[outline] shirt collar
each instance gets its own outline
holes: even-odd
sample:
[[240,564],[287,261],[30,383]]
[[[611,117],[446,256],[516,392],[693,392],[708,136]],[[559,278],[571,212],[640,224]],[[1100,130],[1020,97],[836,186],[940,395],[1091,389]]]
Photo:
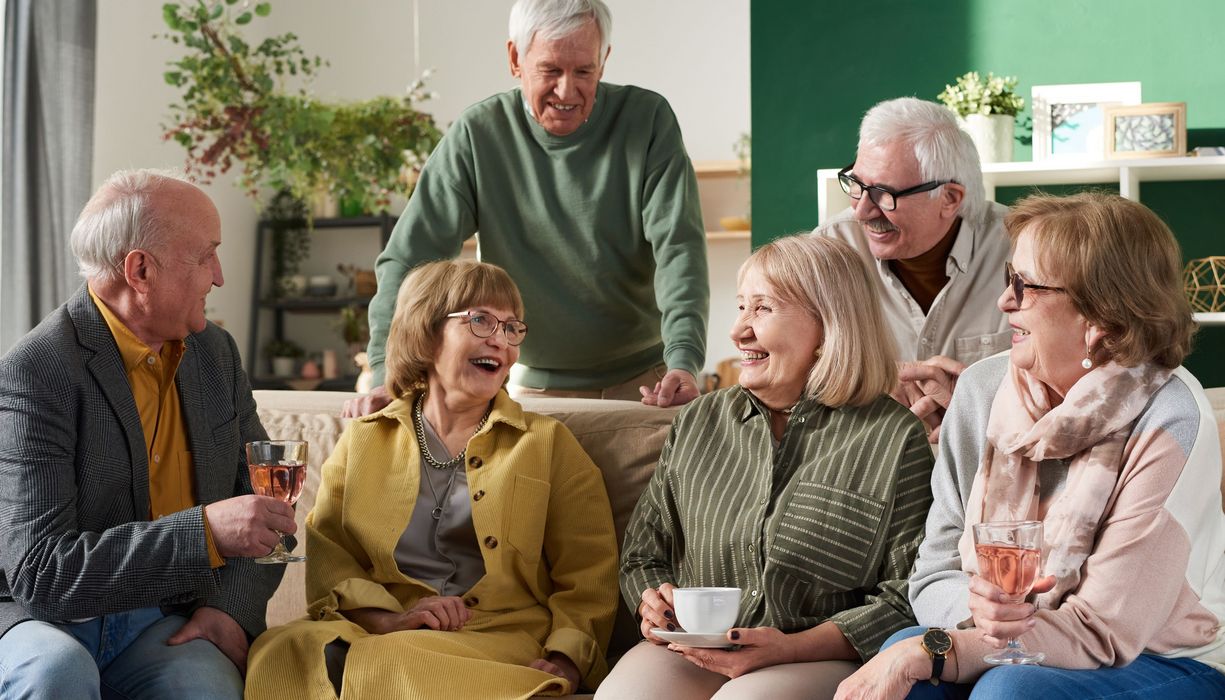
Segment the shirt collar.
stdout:
[[[971,269],[975,248],[975,241],[978,231],[966,218],[961,217],[957,236],[948,256],[949,263],[962,273],[966,273]],[[946,268],[947,272],[951,273],[952,269]]]
[[[129,374],[138,366],[148,363],[150,358],[158,356],[132,332],[96,294],[93,289],[87,287],[90,297],[102,316],[114,338],[126,370]],[[183,340],[165,341],[160,357],[166,362],[176,364],[186,349]]]
[[[494,423],[503,423],[525,433],[527,428],[522,406],[510,398],[505,388],[499,390],[494,400],[486,426],[479,432],[487,432]],[[412,430],[412,415],[414,402],[421,389],[414,390],[394,401],[380,411],[357,420],[372,420],[382,417],[393,418]]]

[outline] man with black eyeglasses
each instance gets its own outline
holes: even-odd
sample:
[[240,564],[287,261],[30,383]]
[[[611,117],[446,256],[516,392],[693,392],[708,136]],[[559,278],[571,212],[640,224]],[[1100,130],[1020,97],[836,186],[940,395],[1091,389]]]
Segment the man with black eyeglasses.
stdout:
[[856,160],[839,173],[840,184],[852,200],[852,206],[819,226],[813,233],[843,240],[853,246],[879,275],[881,301],[903,364],[894,396],[926,422],[932,443],[938,440],[940,422],[958,376],[967,364],[1010,348],[1007,320],[994,304],[1000,292],[999,273],[1009,255],[1009,239],[1002,225],[1006,207],[985,200],[980,164],[972,142],[945,107],[913,98],[900,98],[879,103],[867,112],[861,124]]

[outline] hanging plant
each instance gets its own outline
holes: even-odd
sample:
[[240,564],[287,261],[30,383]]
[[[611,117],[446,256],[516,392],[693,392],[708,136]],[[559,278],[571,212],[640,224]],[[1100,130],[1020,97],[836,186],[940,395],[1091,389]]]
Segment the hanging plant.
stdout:
[[193,2],[168,2],[162,6],[163,18],[170,31],[162,36],[187,50],[182,57],[169,63],[163,79],[182,91],[179,100],[170,105],[169,123],[163,124],[165,139],[173,140],[187,149],[186,172],[205,183],[236,166],[242,166],[238,184],[257,200],[261,189],[286,190],[302,201],[321,189],[330,190],[338,199],[357,200],[366,212],[386,211],[393,194],[410,196],[416,172],[442,136],[431,116],[415,109],[413,105],[432,96],[424,90],[424,77],[414,82],[403,97],[378,97],[361,102],[329,103],[316,99],[307,91],[313,76],[328,62],[305,53],[293,32],[270,37],[253,46],[243,37],[240,28],[271,13],[271,3],[239,0],[197,0]]

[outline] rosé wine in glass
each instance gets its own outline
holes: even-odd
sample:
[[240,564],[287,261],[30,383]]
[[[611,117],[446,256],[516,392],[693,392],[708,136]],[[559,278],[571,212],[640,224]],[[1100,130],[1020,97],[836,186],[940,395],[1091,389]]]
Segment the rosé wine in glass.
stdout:
[[[1019,603],[1025,600],[1037,579],[1041,563],[1042,523],[1038,521],[1017,521],[1013,522],[990,522],[974,525],[973,530],[979,575],[1001,589],[1006,594],[1008,603]],[[1004,649],[983,657],[985,662],[997,665],[1038,664],[1046,658],[1044,653],[1026,651],[1015,638],[1009,638]]]
[[[307,442],[299,440],[249,442],[245,446],[252,489],[256,494],[274,498],[293,505],[301,494],[307,476]],[[306,560],[305,555],[292,554],[285,546],[284,533],[277,532],[281,539],[268,555],[253,559],[256,563],[267,564],[299,562]]]

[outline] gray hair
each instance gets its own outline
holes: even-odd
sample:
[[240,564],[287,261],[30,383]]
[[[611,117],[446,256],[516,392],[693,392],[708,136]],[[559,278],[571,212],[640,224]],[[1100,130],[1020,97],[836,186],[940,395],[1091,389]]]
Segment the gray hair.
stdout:
[[602,0],[518,0],[511,9],[509,23],[509,37],[522,57],[528,50],[534,37],[538,35],[544,39],[560,39],[578,30],[589,21],[594,21],[601,37],[599,59],[601,66],[607,55],[611,40],[612,20],[610,11]]
[[[969,135],[959,127],[953,113],[941,105],[911,97],[905,97],[880,102],[867,111],[860,125],[859,144],[878,147],[897,142],[911,144],[924,181],[949,179],[954,180],[966,189],[959,212],[964,219],[976,222],[986,213],[986,203],[980,162],[977,151]],[[931,191],[930,197],[937,197],[941,188]]]
[[169,171],[143,169],[119,171],[111,175],[87,202],[74,226],[70,238],[71,249],[77,260],[80,274],[87,279],[112,279],[122,276],[123,260],[134,249],[152,250],[162,247],[166,231],[166,221],[149,205],[152,193],[168,181],[187,182],[179,174]]

